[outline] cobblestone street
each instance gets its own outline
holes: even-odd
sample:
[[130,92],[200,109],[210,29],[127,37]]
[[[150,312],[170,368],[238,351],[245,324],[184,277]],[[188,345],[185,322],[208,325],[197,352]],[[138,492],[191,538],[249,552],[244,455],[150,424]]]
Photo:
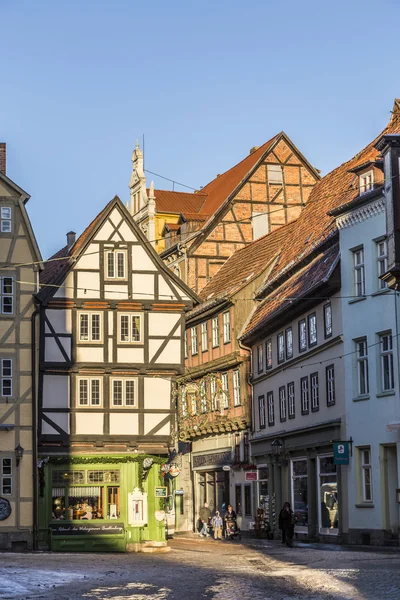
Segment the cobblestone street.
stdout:
[[87,600],[175,600],[188,599],[245,600],[283,600],[287,598],[315,600],[397,600],[400,596],[400,553],[395,551],[348,550],[339,548],[299,546],[291,550],[275,542],[248,540],[242,542],[216,542],[212,540],[182,538],[171,541],[171,552],[167,554],[2,554],[0,598],[21,600],[35,598],[50,600],[77,600],[83,598]]

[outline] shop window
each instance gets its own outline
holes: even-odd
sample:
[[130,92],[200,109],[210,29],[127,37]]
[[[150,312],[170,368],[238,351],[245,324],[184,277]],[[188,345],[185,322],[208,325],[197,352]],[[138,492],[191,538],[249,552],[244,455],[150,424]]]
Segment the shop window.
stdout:
[[107,487],[107,519],[116,519],[120,518],[120,487]]
[[87,475],[88,483],[120,483],[120,470],[94,470],[92,471],[88,471]]
[[320,516],[320,529],[321,533],[328,533],[337,534],[339,525],[339,509],[337,489],[337,479],[336,466],[334,462],[333,456],[324,456],[318,458],[319,482]]
[[244,507],[245,511],[244,511],[246,516],[250,516],[252,515],[251,496],[251,486],[249,485],[244,485]]
[[[60,499],[64,500],[66,494],[67,500],[66,509],[63,516],[53,517],[59,520],[66,518],[72,520],[85,520],[104,519],[103,504],[103,488],[96,486],[83,486],[75,487],[71,486],[66,488],[53,488],[53,505],[56,505],[54,498],[58,499],[57,504]],[[65,506],[63,501],[61,506]]]
[[293,510],[297,518],[297,526],[302,527],[308,527],[308,482],[307,463],[307,459],[299,459],[297,460],[293,460],[291,464],[292,468],[292,500]]
[[242,486],[240,485],[236,485],[235,488],[235,510],[237,514],[242,514]]
[[65,488],[61,488],[53,487],[52,490],[52,520],[59,520],[72,519],[73,517],[72,512],[66,511],[65,506]]
[[66,470],[52,470],[52,484],[56,486],[59,485],[74,484],[74,485],[78,484],[82,484],[86,483],[85,475],[85,471],[71,470],[70,471]]
[[1,468],[1,495],[8,496],[12,496],[12,458],[8,457],[3,457],[0,464]]
[[258,480],[257,484],[258,490],[258,507],[263,508],[268,519],[269,513],[269,504],[268,483],[268,479],[269,475],[267,467],[260,467],[258,470]]
[[197,473],[198,481],[198,503],[199,501],[197,512],[207,501],[212,514],[218,509],[222,515],[226,512],[229,501],[229,473],[224,471],[210,471],[210,472]]

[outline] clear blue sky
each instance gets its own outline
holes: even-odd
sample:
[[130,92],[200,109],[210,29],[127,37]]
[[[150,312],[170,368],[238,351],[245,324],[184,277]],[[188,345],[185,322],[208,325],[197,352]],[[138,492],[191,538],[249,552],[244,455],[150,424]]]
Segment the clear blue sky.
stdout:
[[[202,185],[243,158],[253,145],[259,145],[283,129],[310,161],[325,173],[351,156],[377,134],[389,119],[394,96],[400,96],[398,33],[400,6],[396,0],[276,1],[201,0],[113,0],[0,0],[0,87],[0,140],[8,143],[8,175],[32,196],[27,208],[44,258],[65,244],[65,233],[73,228],[78,234],[115,194],[127,201],[132,151],[136,140],[144,134],[146,168],[196,188]],[[171,189],[169,183],[156,178],[156,188]]]

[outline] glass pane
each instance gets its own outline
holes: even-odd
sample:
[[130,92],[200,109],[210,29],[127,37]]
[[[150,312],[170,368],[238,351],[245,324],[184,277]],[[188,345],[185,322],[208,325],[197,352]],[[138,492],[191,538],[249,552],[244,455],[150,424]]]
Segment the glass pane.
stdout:
[[199,508],[201,508],[204,504],[206,500],[205,487],[205,473],[198,473],[199,491]]
[[89,315],[85,314],[81,314],[80,317],[80,339],[86,342],[89,338],[89,329],[88,325],[89,321]]
[[104,518],[103,509],[103,488],[95,487],[81,488],[78,487],[69,489],[68,502],[68,517],[77,520],[88,520]]
[[320,473],[323,474],[327,474],[332,473],[336,474],[336,466],[334,463],[334,457],[332,456],[328,456],[326,457],[321,457],[319,458],[320,468]]
[[91,404],[95,406],[101,405],[100,404],[100,381],[95,379],[91,381]]
[[117,254],[117,274],[118,278],[124,278],[125,275],[124,270],[124,253],[120,252],[118,253]]
[[[67,518],[72,520],[72,516],[69,516],[69,514],[65,509],[65,495],[60,495],[52,498],[52,518],[56,520],[64,520]],[[62,487],[61,489],[60,491],[62,491]]]
[[[112,519],[118,519],[120,516],[120,487],[108,487],[107,490],[107,518]],[[134,520],[137,516],[137,520],[144,520],[143,510],[143,506],[139,506],[142,501],[138,500],[136,503],[134,514]]]
[[251,486],[245,484],[244,489],[244,499],[245,515],[250,515],[252,514],[251,505]]
[[114,380],[113,383],[113,405],[116,406],[122,406],[123,402],[122,393],[122,380]]
[[99,341],[100,339],[100,315],[98,314],[93,314],[92,317],[92,340],[95,341]]
[[125,382],[126,386],[126,393],[125,404],[128,406],[134,406],[135,404],[135,381],[133,380],[128,380]]
[[108,278],[114,278],[115,274],[114,267],[114,255],[112,252],[108,252],[110,253],[107,253],[107,274]]
[[293,481],[293,509],[297,518],[297,526],[308,526],[308,480],[306,476],[302,477],[296,477]]
[[79,383],[79,404],[82,405],[88,405],[88,380],[80,380]]
[[125,342],[129,342],[129,317],[126,315],[122,315],[120,318],[120,331],[121,341]]
[[339,520],[339,512],[336,474],[332,474],[330,475],[324,475],[320,476],[320,489],[321,511],[321,527],[329,529],[337,529]]
[[3,280],[3,293],[6,294],[12,294],[13,292],[13,279],[10,277],[4,277]]
[[133,316],[132,319],[132,341],[140,341],[140,316]]
[[235,509],[236,513],[242,514],[242,506],[241,504],[242,500],[241,498],[242,494],[242,490],[241,485],[236,485],[235,488]]

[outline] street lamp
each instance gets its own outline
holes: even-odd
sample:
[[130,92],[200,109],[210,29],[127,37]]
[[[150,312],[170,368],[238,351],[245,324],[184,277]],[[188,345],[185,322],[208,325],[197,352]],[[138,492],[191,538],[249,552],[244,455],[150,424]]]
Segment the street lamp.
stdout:
[[22,459],[24,451],[24,448],[18,443],[17,447],[15,449],[16,462],[16,466],[18,467],[21,459]]
[[283,466],[287,465],[287,460],[282,458],[283,459],[279,458],[285,453],[284,443],[281,439],[277,438],[271,443],[271,447],[272,453],[275,458],[275,462]]

